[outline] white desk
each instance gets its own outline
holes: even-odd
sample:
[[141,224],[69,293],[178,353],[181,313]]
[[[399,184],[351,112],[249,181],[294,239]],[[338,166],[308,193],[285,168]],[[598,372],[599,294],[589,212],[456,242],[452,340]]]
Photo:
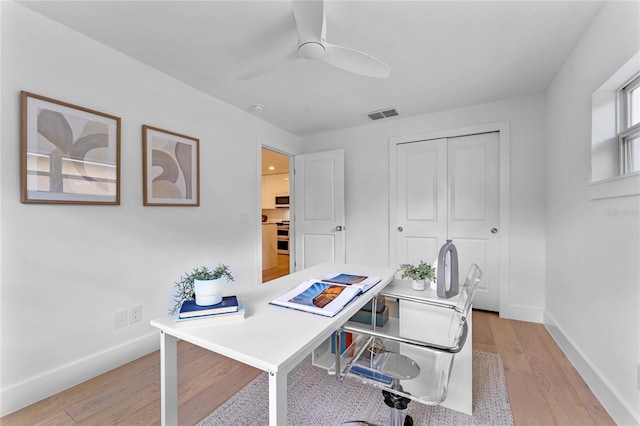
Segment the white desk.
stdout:
[[[336,264],[323,264],[274,280],[262,285],[241,285],[234,283],[229,285],[225,294],[235,294],[245,303],[246,319],[241,321],[190,327],[176,328],[174,319],[169,316],[151,321],[151,325],[161,330],[161,412],[163,425],[174,425],[178,423],[177,408],[177,339],[181,339],[265,371],[269,373],[269,421],[271,425],[287,425],[287,374],[291,370],[370,300],[376,294],[392,281],[395,272],[392,268],[371,266]],[[268,303],[306,280],[323,277],[333,272],[375,276],[383,280],[336,315],[331,318],[271,305]]]

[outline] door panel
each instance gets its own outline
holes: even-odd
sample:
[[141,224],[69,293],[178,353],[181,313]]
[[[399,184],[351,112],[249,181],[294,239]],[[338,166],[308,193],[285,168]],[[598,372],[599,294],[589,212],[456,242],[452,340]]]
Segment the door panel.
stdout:
[[334,178],[336,165],[334,159],[318,158],[308,158],[301,161],[302,170],[300,172],[304,179],[302,184],[303,194],[304,220],[309,221],[333,221],[335,218],[335,183]]
[[451,194],[450,199],[450,220],[485,220],[487,211],[486,198],[487,191],[492,189],[487,187],[488,181],[486,166],[486,150],[484,146],[464,146],[459,140],[455,139],[449,142],[450,156],[449,171],[451,178],[449,182]]
[[310,266],[335,261],[335,249],[336,243],[334,235],[317,235],[308,233],[304,235],[304,244],[305,250],[303,250],[303,265]]
[[474,299],[474,306],[493,311],[499,311],[499,265],[500,235],[491,233],[492,228],[499,229],[499,160],[498,155],[499,133],[493,132],[452,138],[448,140],[449,190],[450,206],[448,220],[448,234],[458,249],[459,257],[459,274],[463,280],[471,263],[477,263],[483,272],[483,278]]
[[295,204],[294,226],[295,242],[295,269],[300,270],[320,263],[331,262],[345,262],[345,230],[344,169],[344,152],[339,150],[308,154],[295,156]]
[[415,263],[421,260],[432,262],[436,259],[439,248],[446,240],[446,222],[447,218],[446,205],[446,139],[419,142],[397,145],[397,187],[396,191],[397,197],[396,207],[397,227],[391,231],[396,234],[397,242],[396,266],[403,263]]
[[[425,152],[413,152],[409,151],[405,157],[405,162],[403,170],[403,177],[406,183],[406,195],[405,199],[406,207],[406,219],[409,221],[433,221],[438,219],[437,210],[438,203],[437,196],[437,168],[433,167],[437,162],[437,150],[433,149]],[[432,167],[424,167],[429,164]]]

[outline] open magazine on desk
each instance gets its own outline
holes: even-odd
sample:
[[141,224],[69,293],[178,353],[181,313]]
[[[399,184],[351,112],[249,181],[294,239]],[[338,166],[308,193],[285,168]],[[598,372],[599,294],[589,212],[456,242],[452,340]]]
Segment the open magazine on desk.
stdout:
[[323,278],[321,281],[331,283],[346,285],[359,288],[363,294],[376,284],[382,280],[378,277],[368,276],[350,274],[342,273],[333,273]]
[[323,279],[306,281],[269,303],[276,305],[326,316],[333,317],[358,296],[368,290],[374,285],[380,282],[380,278],[346,274],[331,274]]

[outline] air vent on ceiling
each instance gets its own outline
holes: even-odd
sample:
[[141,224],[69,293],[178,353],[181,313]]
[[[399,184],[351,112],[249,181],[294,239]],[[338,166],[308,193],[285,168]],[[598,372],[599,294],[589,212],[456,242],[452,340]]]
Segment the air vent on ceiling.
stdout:
[[396,109],[390,108],[392,109],[388,109],[371,112],[366,114],[370,120],[377,120],[390,117],[397,116],[399,115]]

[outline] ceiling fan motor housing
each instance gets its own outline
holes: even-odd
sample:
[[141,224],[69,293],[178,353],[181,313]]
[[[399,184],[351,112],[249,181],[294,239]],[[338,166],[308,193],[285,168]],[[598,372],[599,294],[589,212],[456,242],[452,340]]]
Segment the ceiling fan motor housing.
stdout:
[[321,57],[325,53],[325,49],[323,45],[318,42],[312,41],[303,43],[299,46],[298,50],[301,56],[306,59],[316,59]]

